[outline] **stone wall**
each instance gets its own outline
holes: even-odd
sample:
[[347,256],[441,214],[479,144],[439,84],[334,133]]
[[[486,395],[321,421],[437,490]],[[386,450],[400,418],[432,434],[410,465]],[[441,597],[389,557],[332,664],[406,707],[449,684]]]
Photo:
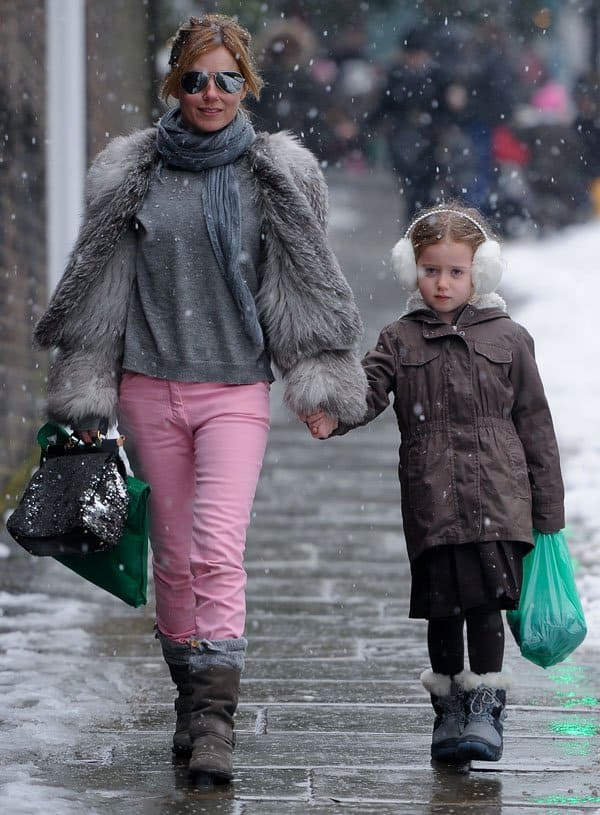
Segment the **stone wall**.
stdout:
[[[46,5],[44,0],[0,0],[0,225],[0,459],[0,511],[12,501],[6,493],[20,487],[33,449],[35,430],[43,419],[44,388],[47,354],[32,351],[31,331],[47,300],[46,266],[45,155],[46,121]],[[119,0],[86,0],[87,93],[88,158],[96,154],[113,135],[124,134],[151,123],[154,53],[151,26],[152,3],[123,3]]]
[[32,432],[40,414],[42,377],[45,363],[44,355],[33,353],[31,345],[31,330],[46,298],[45,195],[45,24],[44,3],[37,0],[2,0],[0,35],[0,425],[1,429],[0,482],[2,492],[11,475],[19,468],[31,444]]

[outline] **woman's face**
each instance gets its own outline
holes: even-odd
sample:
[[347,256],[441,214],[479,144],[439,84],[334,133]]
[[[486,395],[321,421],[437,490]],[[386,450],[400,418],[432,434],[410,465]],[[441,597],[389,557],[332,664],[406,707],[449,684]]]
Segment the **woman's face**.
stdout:
[[[225,127],[235,118],[241,102],[246,94],[246,86],[242,87],[241,91],[231,94],[224,91],[216,84],[214,75],[211,75],[207,85],[197,93],[191,94],[187,93],[180,87],[177,95],[184,124],[191,129],[202,132],[215,132]],[[239,72],[239,67],[233,56],[226,47],[221,45],[201,55],[189,66],[188,71],[201,71],[211,74],[221,71],[234,71]]]

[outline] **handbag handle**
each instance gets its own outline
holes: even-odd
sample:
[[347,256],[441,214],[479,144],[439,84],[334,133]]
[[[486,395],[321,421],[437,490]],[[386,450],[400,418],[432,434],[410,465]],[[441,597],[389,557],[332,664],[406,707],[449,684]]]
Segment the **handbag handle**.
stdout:
[[121,435],[116,438],[106,439],[99,434],[93,444],[87,444],[73,432],[58,423],[48,422],[39,429],[37,436],[37,441],[41,449],[40,456],[40,467],[50,458],[65,455],[74,455],[98,452],[110,453],[114,454],[118,470],[123,478],[127,478],[126,466],[118,451],[123,446],[125,437]]
[[[47,422],[38,430],[37,437],[37,443],[44,452],[51,446],[78,447],[83,447],[87,445],[76,433],[57,423],[51,422]],[[98,436],[93,445],[101,448],[105,441],[113,441],[119,447],[124,445],[125,437],[121,435],[115,439],[106,440],[98,431]]]

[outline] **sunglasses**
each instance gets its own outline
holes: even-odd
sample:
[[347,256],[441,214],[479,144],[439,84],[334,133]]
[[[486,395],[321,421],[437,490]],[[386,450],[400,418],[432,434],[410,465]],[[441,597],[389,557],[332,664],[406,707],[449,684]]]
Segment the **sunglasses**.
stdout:
[[192,71],[183,74],[180,81],[181,88],[188,94],[197,94],[207,86],[211,77],[213,77],[218,88],[229,94],[234,94],[240,92],[245,82],[243,75],[235,71],[220,71],[214,72],[196,71]]

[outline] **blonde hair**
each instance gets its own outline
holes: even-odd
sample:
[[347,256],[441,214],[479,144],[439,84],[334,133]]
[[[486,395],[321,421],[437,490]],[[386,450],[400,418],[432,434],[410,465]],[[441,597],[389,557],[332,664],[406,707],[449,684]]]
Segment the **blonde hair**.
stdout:
[[449,201],[422,211],[414,218],[407,230],[406,236],[410,238],[413,246],[415,257],[417,261],[425,247],[446,239],[466,243],[470,246],[473,252],[487,239],[496,239],[488,223],[477,209],[469,207],[460,201]]
[[244,77],[247,90],[258,99],[263,83],[256,69],[250,48],[251,36],[249,32],[232,18],[225,15],[215,14],[207,14],[202,17],[190,17],[188,22],[181,25],[172,39],[169,61],[170,69],[163,80],[160,95],[165,102],[178,91],[181,78],[198,57],[222,45],[230,52],[237,64],[240,72]]

